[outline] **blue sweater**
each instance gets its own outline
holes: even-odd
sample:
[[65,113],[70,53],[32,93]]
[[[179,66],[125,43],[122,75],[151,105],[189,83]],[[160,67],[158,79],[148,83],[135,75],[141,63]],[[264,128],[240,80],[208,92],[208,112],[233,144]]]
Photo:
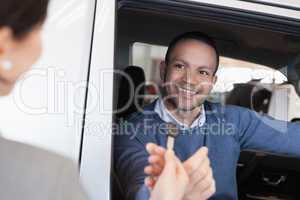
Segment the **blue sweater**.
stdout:
[[[256,150],[278,154],[300,157],[300,123],[291,123],[275,120],[267,116],[262,116],[253,111],[243,108],[235,106],[223,106],[216,104],[205,102],[206,118],[206,124],[202,127],[197,127],[190,129],[181,129],[179,134],[176,138],[174,150],[181,161],[185,161],[195,153],[201,146],[207,146],[209,150],[209,156],[216,184],[216,193],[211,199],[218,200],[237,199],[236,167],[241,149]],[[133,114],[121,127],[114,139],[114,164],[115,170],[127,199],[145,200],[149,198],[149,192],[144,185],[144,181],[145,175],[143,171],[148,162],[148,154],[145,148],[146,143],[152,142],[165,147],[167,138],[166,135],[165,123],[154,111],[155,102],[144,108],[144,111]]]

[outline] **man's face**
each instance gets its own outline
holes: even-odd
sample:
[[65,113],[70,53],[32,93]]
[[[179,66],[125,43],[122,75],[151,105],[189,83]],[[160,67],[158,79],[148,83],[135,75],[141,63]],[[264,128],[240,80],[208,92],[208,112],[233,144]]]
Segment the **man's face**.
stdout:
[[211,91],[217,79],[214,73],[216,69],[216,53],[212,47],[202,42],[194,40],[186,40],[178,43],[171,53],[170,56],[168,66],[163,62],[161,66],[161,75],[164,81],[165,94],[164,98],[167,102],[172,104],[176,108],[180,110],[189,111],[193,110],[201,105],[205,100]]

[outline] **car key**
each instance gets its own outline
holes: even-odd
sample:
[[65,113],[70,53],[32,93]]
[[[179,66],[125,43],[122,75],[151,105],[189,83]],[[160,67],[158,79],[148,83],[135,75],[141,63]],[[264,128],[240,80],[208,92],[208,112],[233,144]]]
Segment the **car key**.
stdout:
[[171,123],[167,123],[166,125],[168,133],[167,134],[167,149],[173,150],[174,148],[175,139],[178,134],[178,130],[176,126],[177,125],[175,125]]

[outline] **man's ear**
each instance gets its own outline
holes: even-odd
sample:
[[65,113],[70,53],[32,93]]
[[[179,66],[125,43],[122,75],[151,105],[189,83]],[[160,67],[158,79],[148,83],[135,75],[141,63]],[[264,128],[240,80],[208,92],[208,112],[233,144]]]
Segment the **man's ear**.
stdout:
[[166,78],[166,74],[167,70],[166,71],[167,66],[165,62],[166,61],[161,61],[160,66],[160,77],[163,82],[164,82]]
[[12,46],[13,37],[13,33],[11,29],[7,27],[2,27],[4,28],[0,28],[0,59],[2,59],[6,56],[5,55],[9,54],[10,50]]
[[214,75],[213,80],[213,84],[215,85],[218,79],[218,76],[216,75]]
[[218,79],[217,75],[214,75],[212,78],[212,89],[214,87]]

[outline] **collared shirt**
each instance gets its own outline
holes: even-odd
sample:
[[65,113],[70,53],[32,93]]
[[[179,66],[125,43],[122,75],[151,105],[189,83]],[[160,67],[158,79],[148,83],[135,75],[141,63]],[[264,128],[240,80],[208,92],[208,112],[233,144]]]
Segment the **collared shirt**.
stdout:
[[203,104],[201,107],[201,112],[199,116],[195,119],[191,125],[192,126],[187,126],[187,125],[177,120],[166,107],[164,104],[163,100],[160,98],[156,102],[154,110],[159,116],[162,120],[168,123],[173,123],[178,125],[181,127],[187,128],[202,127],[206,121],[205,110]]

